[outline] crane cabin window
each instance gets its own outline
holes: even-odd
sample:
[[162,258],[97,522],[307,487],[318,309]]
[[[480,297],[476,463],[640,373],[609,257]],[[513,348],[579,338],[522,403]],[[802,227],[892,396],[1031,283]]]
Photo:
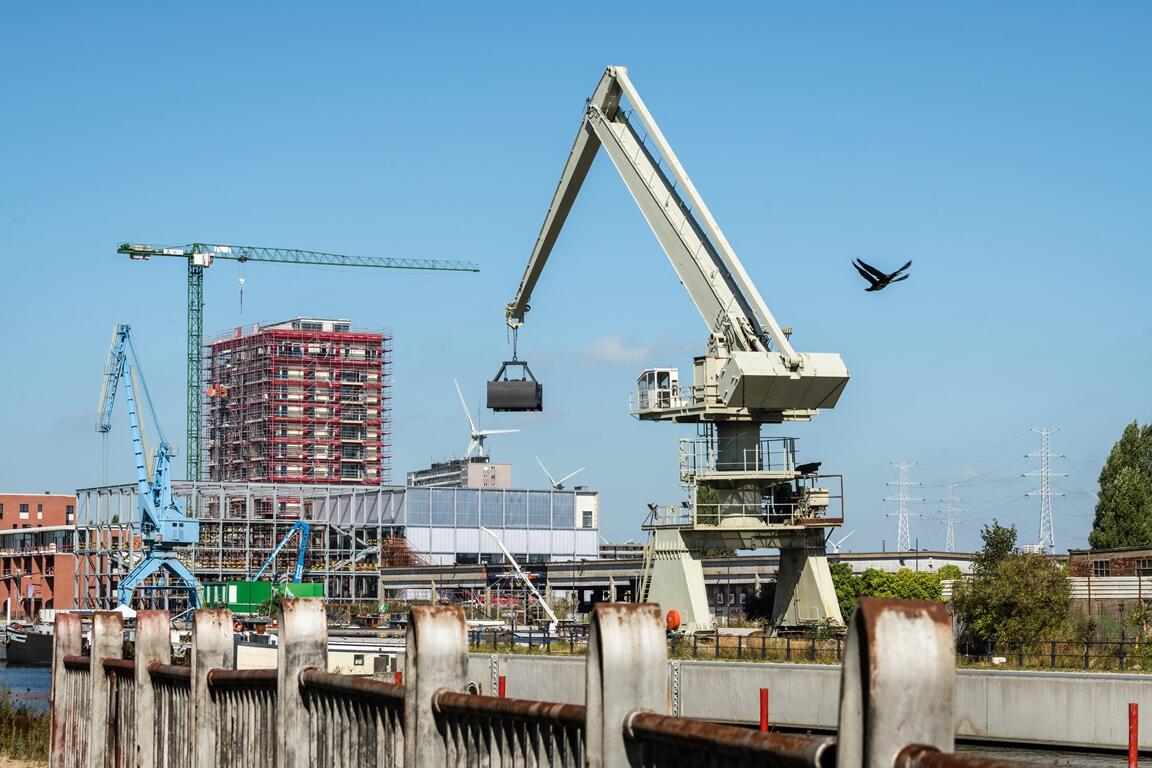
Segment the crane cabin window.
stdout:
[[637,380],[637,404],[640,411],[664,410],[679,406],[680,402],[678,378],[679,373],[677,369],[672,368],[644,370]]

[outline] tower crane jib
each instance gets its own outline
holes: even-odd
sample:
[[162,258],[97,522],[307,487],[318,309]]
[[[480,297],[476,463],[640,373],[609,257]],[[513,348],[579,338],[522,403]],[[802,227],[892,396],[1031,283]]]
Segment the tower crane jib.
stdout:
[[198,242],[182,246],[166,246],[123,242],[117,249],[118,253],[128,255],[132,260],[147,261],[154,257],[183,258],[187,264],[187,334],[186,353],[187,375],[186,442],[186,475],[188,480],[199,480],[201,459],[200,438],[203,386],[201,358],[203,337],[203,286],[204,270],[211,267],[216,259],[244,262],[253,262],[436,271],[479,272],[479,265],[468,261],[447,261],[430,259],[363,257],[287,248],[215,244]]

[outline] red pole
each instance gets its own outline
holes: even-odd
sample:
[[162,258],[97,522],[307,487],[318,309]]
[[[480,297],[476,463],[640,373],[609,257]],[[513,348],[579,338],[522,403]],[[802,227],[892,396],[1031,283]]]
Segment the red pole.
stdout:
[[1138,762],[1138,703],[1129,703],[1128,708],[1129,741],[1128,754],[1128,768],[1137,768]]
[[769,692],[767,688],[761,688],[759,692],[760,710],[760,725],[759,730],[762,732],[768,732],[769,714]]
[[506,675],[498,675],[498,690],[497,694],[499,698],[506,698]]
[[394,674],[394,681],[396,685],[403,685],[403,671],[396,671]]

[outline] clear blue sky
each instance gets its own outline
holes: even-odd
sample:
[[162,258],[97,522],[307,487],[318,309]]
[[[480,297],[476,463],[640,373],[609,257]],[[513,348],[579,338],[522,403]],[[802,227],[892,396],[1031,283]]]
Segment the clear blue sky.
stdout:
[[[798,436],[804,457],[846,475],[851,550],[895,545],[890,461],[919,461],[912,477],[924,483],[912,531],[922,547],[944,545],[938,512],[945,482],[964,479],[959,545],[974,546],[980,523],[994,516],[1022,527],[1022,541],[1034,541],[1038,515],[1025,454],[1040,447],[1030,427],[1060,427],[1056,514],[1057,547],[1082,546],[1090,526],[1098,466],[1127,421],[1152,419],[1152,231],[1152,5],[1120,3],[967,4],[673,4],[621,11],[627,4],[230,4],[8,4],[0,14],[0,256],[4,270],[0,325],[8,355],[0,371],[0,489],[64,491],[102,482],[101,442],[92,429],[101,369],[113,323],[130,322],[167,432],[183,441],[185,299],[183,266],[177,260],[130,261],[113,253],[120,241],[277,245],[364,255],[473,259],[484,265],[479,276],[219,263],[206,278],[208,332],[297,315],[340,316],[395,332],[395,474],[463,451],[468,433],[451,381],[457,376],[474,402],[508,350],[501,311],[515,289],[590,92],[607,64],[624,64],[774,312],[800,350],[841,352],[854,376],[839,406],[810,423],[770,431]],[[602,491],[602,529],[610,539],[638,538],[646,501],[677,502],[676,439],[689,429],[633,421],[626,413],[628,389],[642,366],[689,365],[707,333],[614,170],[604,157],[596,163],[534,300],[520,348],[546,386],[544,415],[484,416],[484,424],[523,430],[491,441],[496,459],[513,462],[517,485],[541,485],[537,454],[557,473],[588,465],[580,480]],[[914,258],[911,280],[869,295],[848,261],[857,256],[892,267]],[[128,439],[122,427],[111,438],[113,481],[130,480]],[[242,317],[238,277],[247,278]]]

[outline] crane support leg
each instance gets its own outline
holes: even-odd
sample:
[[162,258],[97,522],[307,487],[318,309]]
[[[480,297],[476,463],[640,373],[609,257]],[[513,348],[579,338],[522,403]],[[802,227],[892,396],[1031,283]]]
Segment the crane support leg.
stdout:
[[779,565],[771,626],[777,630],[827,623],[840,627],[844,624],[829,567],[822,528],[816,529],[781,544]]
[[117,603],[130,606],[134,590],[147,579],[161,569],[167,570],[174,578],[177,583],[170,588],[188,591],[190,608],[200,608],[200,601],[195,577],[183,562],[178,559],[175,553],[167,551],[152,551],[124,577],[117,589]]
[[686,544],[680,531],[671,527],[653,530],[648,556],[651,566],[648,585],[641,585],[640,592],[643,596],[647,586],[647,595],[644,601],[658,604],[666,611],[673,608],[681,614],[681,628],[688,633],[713,629],[713,623],[708,604],[702,564],[699,553],[691,551]]

